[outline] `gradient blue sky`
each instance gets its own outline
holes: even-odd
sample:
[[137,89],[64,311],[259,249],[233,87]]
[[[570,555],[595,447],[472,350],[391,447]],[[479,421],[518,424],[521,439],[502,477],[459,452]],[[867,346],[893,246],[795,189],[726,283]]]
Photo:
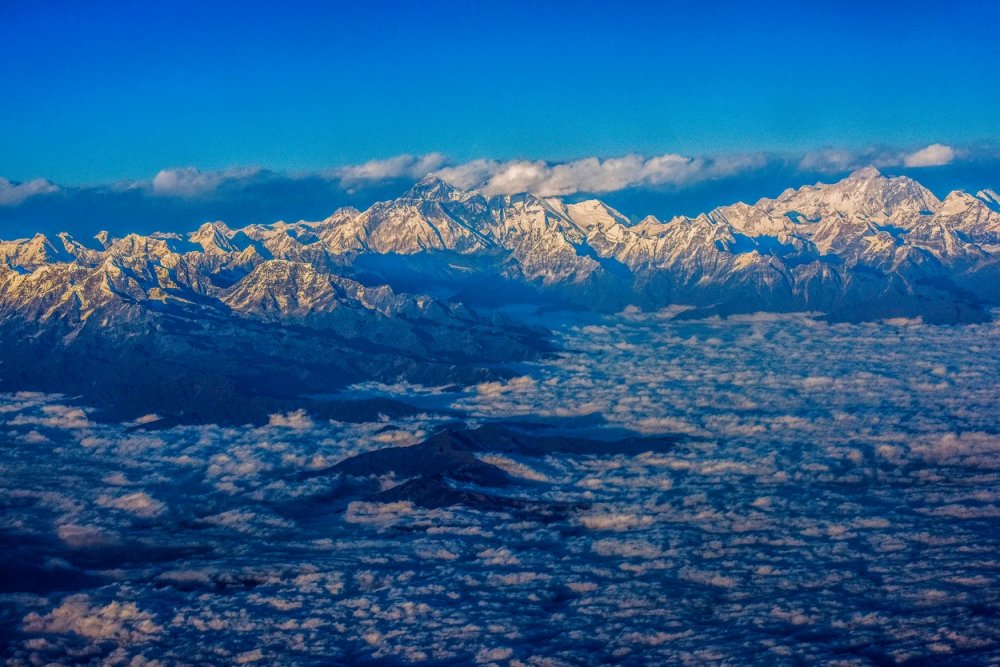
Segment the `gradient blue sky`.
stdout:
[[310,171],[405,153],[443,152],[456,161],[480,157],[564,160],[590,155],[803,151],[825,146],[856,148],[874,145],[917,147],[933,142],[964,145],[1000,138],[999,2],[614,3],[556,2],[261,3],[257,2],[53,2],[6,0],[0,5],[0,176],[16,181],[42,177],[70,186],[151,177],[163,168],[192,165],[204,170],[255,164],[269,169]]

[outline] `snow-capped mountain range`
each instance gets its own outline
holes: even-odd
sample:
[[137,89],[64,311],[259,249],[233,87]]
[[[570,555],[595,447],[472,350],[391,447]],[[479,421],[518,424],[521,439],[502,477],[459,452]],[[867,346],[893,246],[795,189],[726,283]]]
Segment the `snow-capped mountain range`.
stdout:
[[[1000,197],[994,191],[952,192],[942,201],[911,178],[885,176],[867,167],[834,184],[789,189],[776,198],[722,207],[696,217],[632,220],[596,199],[574,203],[526,194],[487,197],[428,177],[397,199],[374,204],[368,210],[342,209],[323,221],[253,225],[234,230],[221,222],[206,223],[190,234],[161,233],[113,238],[103,233],[84,243],[63,234],[0,242],[0,336],[4,345],[0,381],[6,386],[53,389],[75,373],[80,376],[70,391],[93,390],[77,356],[81,348],[103,357],[140,349],[150,365],[165,357],[226,369],[245,384],[245,367],[263,377],[271,361],[289,387],[325,388],[330,382],[308,382],[319,367],[336,379],[419,377],[450,381],[503,361],[531,358],[542,348],[536,333],[491,310],[494,305],[519,302],[560,303],[600,310],[691,305],[685,316],[753,311],[813,311],[841,321],[920,316],[931,322],[982,321],[1000,300]],[[34,363],[58,358],[67,368]]]
[[[995,303],[1000,252],[1000,198],[994,191],[952,192],[942,201],[911,178],[887,178],[873,168],[863,168],[836,184],[808,186],[751,204],[737,203],[701,215],[661,221],[651,216],[635,222],[597,200],[572,203],[525,194],[485,197],[428,177],[398,199],[377,203],[364,212],[343,208],[322,222],[279,223],[232,229],[222,222],[207,223],[191,234],[130,235],[117,240],[102,234],[85,244],[64,235],[0,242],[0,309],[41,321],[57,318],[83,321],[110,308],[208,304],[240,316],[308,321],[364,313],[444,316],[451,306],[425,296],[401,296],[389,286],[394,284],[450,298],[483,277],[498,278],[595,307],[691,305],[763,310],[812,310],[852,319],[910,314],[945,320],[977,316],[976,302]],[[927,310],[927,300],[960,305],[960,314]],[[401,280],[386,258],[409,267],[410,284]]]

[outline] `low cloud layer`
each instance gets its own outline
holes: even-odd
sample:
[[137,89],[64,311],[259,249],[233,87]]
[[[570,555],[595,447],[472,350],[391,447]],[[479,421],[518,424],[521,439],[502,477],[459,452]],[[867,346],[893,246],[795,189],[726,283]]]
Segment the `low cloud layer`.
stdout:
[[362,164],[336,168],[328,172],[330,177],[339,180],[346,188],[356,185],[400,178],[409,178],[418,180],[447,163],[448,159],[441,153],[431,153],[423,156],[403,155],[381,160],[372,160]]
[[[347,425],[292,411],[261,427],[180,426],[148,431],[97,420],[98,414],[47,394],[0,394],[8,453],[0,483],[0,561],[7,626],[0,648],[13,664],[281,664],[321,657],[328,662],[411,664],[719,664],[763,654],[779,664],[986,663],[1000,653],[1000,632],[989,610],[996,601],[1000,471],[997,405],[1000,382],[1000,331],[995,324],[935,328],[916,321],[831,325],[804,315],[763,315],[678,322],[661,313],[630,312],[556,326],[560,355],[544,364],[527,364],[522,377],[452,391],[415,386],[358,385],[357,392],[427,398],[427,414]],[[573,414],[595,414],[615,429],[691,434],[645,452],[579,456],[566,452],[479,454],[519,480],[502,490],[510,498],[568,505],[568,515],[549,517],[462,505],[428,508],[408,499],[377,502],[348,479],[320,472],[349,456],[390,446],[416,444],[455,415],[437,408],[458,409],[480,419],[546,420],[567,427]],[[390,474],[371,481],[390,490],[405,480]]]
[[486,195],[513,194],[527,192],[541,196],[566,196],[580,192],[603,193],[638,187],[669,184],[679,186],[714,178],[729,176],[766,165],[767,157],[750,154],[708,159],[688,157],[677,154],[665,154],[648,158],[636,155],[604,159],[590,157],[569,162],[552,164],[541,161],[518,160],[505,162],[479,160],[441,169],[436,175],[462,189],[480,188]]
[[59,188],[45,179],[36,179],[22,183],[14,183],[4,178],[0,177],[0,206],[15,206],[21,203],[25,200],[33,196],[57,192]]
[[747,153],[710,156],[690,156],[673,153],[651,156],[586,157],[564,162],[480,159],[460,163],[440,153],[397,156],[310,173],[277,172],[253,166],[210,170],[189,166],[162,169],[150,180],[81,187],[61,186],[41,178],[20,183],[0,178],[0,239],[63,231],[88,237],[105,228],[113,233],[190,230],[205,221],[221,219],[238,225],[300,219],[319,220],[345,205],[364,208],[379,200],[397,197],[414,183],[427,175],[437,176],[461,189],[477,189],[488,195],[521,193],[574,198],[597,195],[635,219],[651,214],[667,219],[676,214],[691,215],[740,200],[751,201],[818,180],[834,180],[864,165],[915,177],[943,197],[950,189],[996,187],[1000,169],[1000,151],[996,147],[964,148],[937,143],[909,149],[873,148],[859,150],[824,148],[801,154]]
[[230,169],[225,170],[204,172],[194,167],[160,170],[153,179],[151,185],[153,194],[168,196],[194,197],[213,192],[225,181],[244,179],[258,175],[261,170],[256,168]]
[[879,148],[873,148],[859,151],[831,148],[826,148],[808,152],[802,157],[798,164],[800,169],[807,172],[816,171],[823,173],[834,173],[851,170],[870,165],[883,169],[939,167],[949,165],[961,157],[965,152],[948,145],[934,143],[925,147],[910,151]]
[[[441,169],[434,174],[462,189],[478,188],[488,195],[528,192],[541,196],[565,196],[580,193],[606,193],[635,188],[664,186],[685,187],[713,180],[735,177],[788,161],[788,157],[761,153],[746,153],[712,157],[691,157],[678,154],[666,154],[647,158],[637,154],[605,159],[590,157],[563,163],[517,160],[504,162],[488,160],[477,160]],[[948,165],[960,154],[952,147],[936,143],[912,152],[881,150],[856,151],[831,149],[807,153],[798,162],[799,170],[833,173],[853,170],[870,164],[887,169],[903,167],[914,168]]]

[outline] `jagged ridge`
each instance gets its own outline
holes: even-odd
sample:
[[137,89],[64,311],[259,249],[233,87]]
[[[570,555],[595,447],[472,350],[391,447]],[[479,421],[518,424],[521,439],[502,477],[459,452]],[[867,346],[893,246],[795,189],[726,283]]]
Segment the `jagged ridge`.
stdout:
[[690,304],[696,315],[757,310],[810,310],[844,321],[919,315],[932,322],[982,321],[1000,300],[1000,202],[993,191],[953,192],[942,201],[911,178],[889,178],[868,167],[835,184],[807,186],[753,204],[737,203],[691,218],[631,220],[597,200],[572,203],[525,194],[487,197],[477,191],[463,192],[439,180],[426,178],[398,199],[375,204],[367,210],[342,209],[326,220],[230,228],[222,222],[206,223],[190,234],[100,235],[86,244],[63,234],[0,242],[0,334],[4,343],[2,382],[7,387],[55,389],[69,378],[68,391],[95,391],[100,360],[144,348],[145,364],[157,367],[166,358],[217,384],[219,368],[226,368],[226,386],[254,394],[265,377],[286,395],[367,378],[432,378],[444,382],[488,375],[494,363],[531,357],[541,349],[537,335],[501,317],[481,314],[483,305],[517,301],[562,301],[600,310]]

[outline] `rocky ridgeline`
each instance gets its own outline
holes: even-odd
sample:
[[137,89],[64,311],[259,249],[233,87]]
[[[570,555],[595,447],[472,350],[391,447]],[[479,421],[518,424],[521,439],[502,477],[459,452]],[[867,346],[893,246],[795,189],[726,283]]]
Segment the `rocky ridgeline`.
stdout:
[[497,364],[536,357],[545,348],[539,333],[498,314],[493,306],[522,302],[615,311],[633,304],[645,309],[688,304],[684,317],[755,311],[812,311],[837,321],[916,317],[935,323],[983,322],[1000,299],[1000,202],[994,191],[952,192],[942,201],[911,178],[887,178],[868,167],[835,184],[790,189],[776,198],[722,207],[693,218],[631,220],[598,200],[570,203],[526,194],[487,197],[428,177],[398,199],[376,203],[367,210],[342,209],[321,222],[279,223],[232,229],[222,222],[206,223],[190,234],[162,233],[78,241],[65,234],[0,242],[0,338],[3,345],[2,386],[120,396],[112,371],[146,388],[149,376],[167,378],[151,394],[190,393],[183,378],[202,378],[203,406],[236,392],[250,404],[260,396],[289,398],[365,379],[455,382],[502,374]]

